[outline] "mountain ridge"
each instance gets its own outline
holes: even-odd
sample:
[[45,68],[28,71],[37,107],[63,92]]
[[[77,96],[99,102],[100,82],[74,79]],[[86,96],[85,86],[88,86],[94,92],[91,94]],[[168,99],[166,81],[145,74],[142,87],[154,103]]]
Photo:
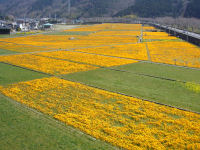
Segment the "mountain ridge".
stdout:
[[[28,0],[30,1],[22,0],[0,0],[0,12],[3,14],[7,14],[15,16],[22,17],[25,15],[29,17],[43,17],[51,15],[56,15],[59,17],[67,17],[69,16],[68,11],[68,0]],[[135,0],[82,0],[71,0],[71,16],[74,17],[91,17],[112,16],[118,12],[120,10],[126,9],[129,5],[134,3]]]
[[163,17],[168,16],[176,18],[177,17],[191,17],[200,18],[200,0],[157,0],[136,0],[134,5],[131,6],[126,9],[123,10],[118,12],[115,16],[123,16],[127,15],[134,14],[140,17],[152,18],[157,17]]
[[150,18],[167,16],[176,17],[182,16],[183,17],[193,17],[200,18],[200,1],[198,0],[139,0],[71,0],[71,13],[69,16],[68,9],[68,0],[9,0],[0,0],[0,15],[12,15],[18,17],[24,17],[24,16],[32,18],[39,17],[37,18],[50,16],[65,17],[77,18],[82,17],[112,17],[110,16],[120,17],[132,14],[136,15],[139,17],[145,17]]

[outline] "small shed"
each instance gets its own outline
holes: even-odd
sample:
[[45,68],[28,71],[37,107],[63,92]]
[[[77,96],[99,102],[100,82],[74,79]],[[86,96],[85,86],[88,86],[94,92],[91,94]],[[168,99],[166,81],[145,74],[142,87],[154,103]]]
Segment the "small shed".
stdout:
[[11,28],[7,27],[0,27],[0,34],[10,34],[11,30]]
[[53,28],[53,24],[47,23],[48,24],[43,24],[43,29],[52,29]]

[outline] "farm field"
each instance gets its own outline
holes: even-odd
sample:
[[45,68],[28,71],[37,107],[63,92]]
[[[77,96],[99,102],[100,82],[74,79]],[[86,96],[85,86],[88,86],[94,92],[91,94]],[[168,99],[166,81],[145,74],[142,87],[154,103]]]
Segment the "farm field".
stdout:
[[167,65],[158,64],[143,62],[138,62],[140,63],[130,64],[120,66],[112,67],[115,69],[122,70],[134,73],[136,73],[153,76],[163,78],[175,80],[179,81],[192,82],[198,83],[200,80],[200,71],[195,69],[185,68],[173,66]]
[[138,60],[148,60],[148,57],[146,48],[146,44],[142,43],[138,43],[140,44],[128,44],[124,45],[106,46],[93,48],[89,48],[75,49],[74,51],[89,53],[93,54],[97,54],[109,56],[113,56],[117,57],[128,58]]
[[177,109],[159,105],[150,102],[146,102],[139,99],[129,97],[86,86],[81,84],[64,80],[55,77],[49,78],[39,79],[28,82],[23,82],[6,86],[1,89],[2,93],[17,101],[51,116],[67,124],[75,127],[95,137],[127,149],[148,148],[155,149],[159,147],[162,148],[170,148],[174,149],[187,147],[198,147],[199,135],[199,131],[200,115],[183,111]]
[[73,150],[82,149],[101,149],[105,150],[109,149],[114,150],[115,148],[104,142],[98,140],[94,140],[90,137],[83,134],[69,127],[67,127],[63,124],[57,122],[53,119],[49,117],[29,109],[8,99],[1,95],[0,96],[0,126],[1,124],[0,133],[0,149],[7,150],[15,149],[16,150],[28,149],[31,150],[39,149],[43,150],[47,149],[51,150],[60,149],[69,149]]
[[16,65],[29,68],[34,70],[43,72],[49,74],[64,74],[76,72],[83,71],[92,70],[90,69],[95,69],[98,67],[82,64],[80,64],[68,61],[58,60],[35,55],[29,54],[25,54],[21,55],[16,55],[4,56],[0,57],[0,61],[7,62],[5,63],[10,63]]
[[50,50],[50,49],[43,47],[34,46],[30,45],[18,44],[10,42],[2,42],[0,46],[1,49],[5,49],[10,51],[19,52],[25,52],[40,51],[45,51]]
[[[0,144],[7,150],[17,145],[18,150],[23,146],[32,149],[39,147],[44,148],[60,149],[152,149],[189,149],[193,150],[200,149],[200,124],[200,48],[147,25],[135,24],[99,24],[94,25],[75,26],[77,28],[66,27],[52,32],[20,37],[10,38],[0,38],[0,62],[0,97],[2,118],[0,123],[4,125],[1,132],[2,137],[8,134],[6,141]],[[22,131],[26,133],[30,132],[30,139],[33,139],[33,143],[27,141],[27,138],[21,136]],[[21,141],[14,141],[15,137],[20,137]],[[13,117],[14,119],[10,118],[15,111],[16,113]],[[21,126],[26,126],[25,128],[17,129]],[[37,147],[32,147],[35,142]],[[10,127],[12,123],[15,127]],[[47,121],[42,118],[48,118]]]
[[6,50],[0,49],[0,55],[11,54],[13,54],[17,52]]
[[[152,68],[150,64],[137,65],[139,64],[132,64],[127,66],[129,72],[120,71],[118,70],[122,68],[126,68],[126,66],[121,67],[115,67],[116,70],[110,70],[106,68],[84,72],[80,72],[75,74],[69,74],[63,76],[65,79],[83,83],[88,85],[105,89],[110,91],[123,93],[128,95],[135,96],[141,98],[146,99],[164,104],[166,104],[195,111],[200,112],[200,106],[199,108],[200,103],[199,98],[200,100],[200,91],[196,92],[187,87],[187,83],[197,83],[200,81],[199,71],[190,71],[194,74],[187,73],[187,69],[183,69],[174,71],[173,67],[169,68],[162,65],[162,71],[158,70],[159,66],[157,67],[153,66]],[[186,79],[186,83],[178,82],[182,80],[185,81]],[[166,69],[173,70],[166,73]],[[151,68],[148,70],[144,69],[146,67]],[[191,75],[195,78],[190,79]],[[147,70],[143,72],[139,70]],[[174,80],[176,81],[170,81],[170,79]],[[184,72],[184,75],[181,74]],[[138,70],[134,69],[137,68]]]
[[68,60],[77,62],[89,64],[94,65],[105,67],[117,66],[121,65],[130,64],[138,62],[138,61],[127,59],[122,59],[114,57],[110,57],[98,55],[88,54],[79,52],[69,51],[54,51],[56,52],[37,53],[37,55],[42,56],[46,56],[52,58],[56,58],[64,60]]
[[15,83],[22,81],[26,81],[35,79],[40,78],[47,77],[49,76],[36,72],[35,72],[25,69],[17,67],[2,63],[0,63],[0,85],[4,85],[8,84]]

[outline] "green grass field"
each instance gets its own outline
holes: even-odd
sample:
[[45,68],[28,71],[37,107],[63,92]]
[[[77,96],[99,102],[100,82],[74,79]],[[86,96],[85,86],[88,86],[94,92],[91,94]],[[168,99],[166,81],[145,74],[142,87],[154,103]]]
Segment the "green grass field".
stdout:
[[183,81],[200,83],[200,69],[198,70],[187,68],[175,66],[159,64],[150,63],[140,62],[138,63],[130,64],[121,66],[113,67],[112,68],[116,69],[123,70],[135,73],[145,74],[154,76],[166,78]]
[[[111,91],[118,92],[141,98],[150,100],[161,103],[179,107],[194,111],[200,112],[200,93],[196,93],[187,89],[184,85],[184,83],[171,81],[155,78],[137,75],[133,73],[123,72],[111,70],[104,68],[106,69],[99,69],[85,72],[81,72],[72,74],[64,75],[63,78],[71,80],[76,81],[90,85],[106,89]],[[161,66],[153,64],[140,63],[136,64],[132,64],[126,66],[114,67],[120,69],[125,69],[131,72],[142,73],[159,76],[159,77],[172,78],[178,80],[196,81],[194,82],[200,81],[199,78],[200,71],[192,70],[188,70],[184,68],[179,68],[171,66],[167,66],[163,65]],[[185,73],[183,76],[183,72]]]
[[24,36],[24,34],[2,34],[1,33],[0,38],[12,38],[17,37]]
[[18,52],[16,52],[7,50],[0,49],[0,55],[10,54],[14,54]]
[[66,32],[59,31],[61,32],[58,31],[56,32],[43,33],[45,34],[43,35],[88,35],[92,33],[94,32],[86,31],[64,31]]
[[84,134],[82,134],[78,131],[61,123],[60,123],[53,119],[40,113],[31,110],[24,106],[6,98],[0,94],[0,149],[3,150],[62,150],[101,150],[111,150],[115,148],[111,146],[104,142],[97,140],[95,140]]
[[39,78],[47,77],[48,76],[40,73],[39,73],[31,71],[21,68],[9,65],[2,63],[0,63],[0,85],[4,85],[18,82],[31,80]]

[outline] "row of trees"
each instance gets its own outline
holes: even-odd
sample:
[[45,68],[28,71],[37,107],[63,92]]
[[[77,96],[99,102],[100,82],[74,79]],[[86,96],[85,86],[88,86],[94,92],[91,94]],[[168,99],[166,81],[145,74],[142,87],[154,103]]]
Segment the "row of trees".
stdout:
[[172,27],[175,27],[176,28],[185,30],[193,32],[200,34],[200,19],[194,18],[188,18],[180,17],[176,18],[170,17],[160,17],[156,18],[140,18],[139,20],[149,21],[161,24],[168,25]]

